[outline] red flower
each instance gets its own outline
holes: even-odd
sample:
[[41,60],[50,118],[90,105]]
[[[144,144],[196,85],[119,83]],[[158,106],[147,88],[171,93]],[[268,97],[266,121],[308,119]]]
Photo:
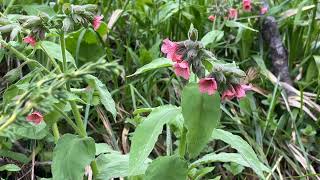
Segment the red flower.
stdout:
[[175,63],[174,66],[174,70],[176,75],[179,76],[180,76],[187,80],[189,79],[190,75],[189,65],[187,61],[183,61],[179,63]]
[[229,9],[229,13],[228,17],[231,19],[236,19],[238,15],[237,9],[231,8]]
[[182,60],[182,55],[178,55],[177,52],[178,48],[178,44],[174,42],[170,41],[168,38],[163,40],[163,43],[161,47],[161,51],[165,54],[167,54],[167,58],[172,60],[174,62],[181,62]]
[[211,21],[214,22],[216,18],[216,16],[212,15],[211,15],[207,18]]
[[104,16],[95,16],[93,21],[92,24],[95,31],[100,27],[103,17]]
[[26,120],[34,123],[34,124],[38,124],[43,120],[43,116],[40,112],[36,111],[34,112],[29,115],[28,115],[26,119],[28,119]]
[[252,7],[251,4],[251,0],[243,0],[243,7],[244,11],[249,12],[250,12]]
[[30,44],[31,46],[35,46],[36,44],[36,40],[33,36],[29,35],[30,36],[26,36],[23,40],[24,42]]
[[261,14],[263,15],[267,13],[268,9],[267,7],[261,7],[260,11],[260,15]]
[[232,85],[229,89],[225,90],[222,94],[222,100],[229,99],[227,100],[231,100],[235,97],[235,93],[236,93]]
[[204,79],[200,79],[199,84],[199,88],[201,93],[208,93],[208,95],[211,95],[215,93],[217,89],[217,84],[214,78],[202,78]]

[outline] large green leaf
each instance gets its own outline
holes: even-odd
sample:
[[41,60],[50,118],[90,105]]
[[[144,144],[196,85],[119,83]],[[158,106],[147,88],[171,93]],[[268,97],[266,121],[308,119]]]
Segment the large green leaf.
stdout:
[[160,157],[153,161],[148,168],[145,175],[145,180],[186,180],[187,178],[187,174],[188,170],[187,163],[186,161],[177,156],[166,156],[164,157]]
[[75,135],[69,134],[64,134],[59,140],[53,152],[52,172],[53,176],[53,180],[82,180],[85,171],[85,167],[90,164],[93,159],[94,161],[95,155],[95,144],[93,139],[89,137],[81,138]]
[[89,84],[97,90],[99,94],[101,102],[104,106],[106,110],[110,112],[113,116],[113,118],[116,118],[117,113],[114,100],[113,99],[110,93],[107,88],[99,79],[94,76],[90,75],[87,75],[86,78],[87,79]]
[[224,34],[224,32],[222,31],[216,30],[215,30],[208,32],[201,40],[202,44],[205,46],[206,46],[211,43],[215,43],[219,41],[223,38]]
[[154,109],[149,115],[149,116],[144,119],[141,124],[139,124],[134,133],[132,139],[131,143],[131,147],[129,163],[129,175],[138,175],[141,171],[141,165],[145,162],[153,148],[157,140],[159,135],[162,131],[163,125],[176,118],[180,113],[181,115],[180,109],[174,106],[170,105],[165,105],[167,106],[162,106]]
[[[49,56],[60,61],[61,62],[63,62],[62,54],[61,50],[61,46],[53,42],[47,41],[42,41],[41,44],[41,46],[43,49],[48,55]],[[75,61],[72,55],[67,51],[66,52],[66,61],[69,62],[71,62],[75,67]]]
[[174,64],[173,63],[170,59],[164,58],[159,58],[154,60],[148,64],[145,65],[138,69],[137,70],[134,74],[130,75],[129,77],[136,75],[152,70],[165,67],[170,67]]
[[219,122],[221,114],[220,107],[220,97],[218,92],[213,95],[209,96],[208,94],[204,94],[200,93],[199,88],[197,83],[191,83],[186,86],[183,91],[182,96],[182,113],[185,121],[185,125],[188,130],[187,137],[187,149],[191,157],[196,157],[206,145],[209,141],[211,137],[213,131],[217,126]]
[[[97,159],[97,163],[99,171],[98,179],[104,180],[108,180],[112,178],[122,177],[126,177],[129,176],[129,154],[123,155],[118,152],[112,152],[114,153],[106,154],[101,154]],[[139,174],[143,174],[146,170],[148,166],[148,164],[151,160],[148,159],[145,163],[141,166]]]
[[230,145],[231,145],[232,148],[236,149],[243,158],[249,165],[261,178],[265,179],[264,174],[263,176],[263,171],[269,172],[270,170],[261,162],[260,161],[254,151],[248,143],[239,136],[237,135],[233,135],[232,133],[219,129],[215,129],[212,134],[212,138],[214,139],[221,140]]

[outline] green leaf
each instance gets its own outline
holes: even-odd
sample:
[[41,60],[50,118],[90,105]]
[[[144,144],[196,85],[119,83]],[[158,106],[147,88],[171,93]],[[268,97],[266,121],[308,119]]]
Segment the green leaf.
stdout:
[[52,171],[53,176],[53,180],[82,180],[84,175],[85,167],[90,164],[93,159],[94,161],[95,155],[95,144],[93,139],[89,137],[81,138],[75,135],[69,134],[64,134],[59,140],[53,152]]
[[246,25],[242,23],[234,21],[227,21],[226,24],[227,27],[235,27],[247,29],[255,32],[259,32],[259,31],[249,27]]
[[223,37],[224,36],[224,32],[222,31],[216,30],[215,30],[208,32],[201,40],[201,41],[204,46],[205,47],[211,43],[215,43],[220,41]]
[[320,56],[313,56],[318,70],[318,75],[320,75]]
[[[98,178],[99,179],[108,180],[112,178],[124,177],[129,176],[129,154],[123,155],[119,152],[115,153],[107,154],[101,154],[97,159],[97,163],[99,171]],[[142,164],[141,171],[139,174],[143,174],[146,170],[148,166],[148,163],[152,160],[149,160],[145,162],[147,163]]]
[[14,164],[8,164],[0,166],[0,171],[11,171],[9,172],[20,171],[21,169],[21,168]]
[[23,163],[26,164],[30,161],[28,157],[24,154],[16,152],[6,150],[2,149],[0,149],[0,156],[3,157],[7,157],[9,158]]
[[159,135],[162,131],[163,125],[176,118],[180,113],[181,115],[180,109],[174,106],[170,105],[165,105],[167,106],[162,106],[154,109],[149,115],[149,116],[144,119],[138,126],[135,131],[132,138],[131,145],[129,164],[129,175],[138,175],[141,171],[141,166],[145,161],[152,150],[157,140]]
[[262,163],[260,161],[254,151],[248,143],[239,136],[237,135],[233,135],[232,133],[219,129],[215,129],[212,134],[212,138],[216,140],[221,140],[228,144],[230,144],[232,148],[236,149],[241,155],[243,158],[249,165],[254,171],[254,172],[262,178],[265,179],[264,174],[263,176],[263,171],[270,172],[269,168],[268,168]]
[[233,174],[234,176],[240,174],[244,169],[244,167],[243,166],[236,163],[231,163],[229,164],[224,164],[223,167],[225,168]]
[[120,153],[120,152],[113,150],[111,146],[105,143],[96,143],[95,146],[96,150],[96,154],[94,155],[98,155],[106,153]]
[[22,137],[32,139],[43,139],[49,133],[46,127],[46,123],[44,122],[39,123],[41,124],[36,125],[32,123],[15,124],[11,126],[14,128],[11,130],[15,132],[14,133]]
[[127,77],[130,77],[136,75],[152,70],[165,67],[170,67],[174,64],[170,59],[164,58],[159,58],[154,60],[150,63],[145,65],[140,68],[133,74]]
[[94,76],[90,75],[87,75],[86,78],[87,79],[89,84],[97,90],[99,94],[101,102],[104,106],[106,110],[110,112],[113,116],[114,120],[116,117],[117,113],[114,100],[113,99],[110,93],[107,88],[99,79]]
[[179,157],[177,156],[166,156],[164,157],[160,157],[153,161],[148,168],[145,175],[145,180],[186,180],[188,171],[187,162]]
[[[61,62],[63,62],[62,54],[60,45],[57,44],[49,41],[42,41],[41,44],[42,49],[51,57],[60,61]],[[70,62],[76,67],[74,58],[73,57],[67,50],[66,52],[66,61],[69,62]]]
[[53,8],[49,7],[51,6],[45,5],[41,5],[34,4],[30,5],[24,5],[23,7],[24,11],[26,11],[28,15],[32,15],[37,16],[42,12],[43,12],[49,15],[50,16],[54,16],[56,14],[53,9]]
[[233,162],[242,165],[246,167],[250,167],[250,166],[247,161],[243,158],[241,154],[237,153],[221,153],[217,154],[215,153],[211,153],[206,155],[194,162],[189,166],[193,167],[198,166],[204,164],[208,164],[214,162]]
[[213,95],[209,96],[208,94],[204,94],[200,93],[199,89],[198,84],[194,83],[190,83],[183,89],[182,98],[182,113],[185,121],[185,125],[188,130],[187,137],[187,149],[191,157],[196,157],[206,145],[209,141],[211,137],[213,131],[217,126],[219,122],[221,114],[220,107],[220,97],[218,92]]

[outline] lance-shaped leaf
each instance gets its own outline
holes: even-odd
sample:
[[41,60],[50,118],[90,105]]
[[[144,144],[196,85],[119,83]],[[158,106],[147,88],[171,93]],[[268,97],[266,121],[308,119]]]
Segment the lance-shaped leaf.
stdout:
[[185,121],[185,125],[188,130],[187,135],[187,149],[191,157],[195,157],[199,154],[209,141],[211,137],[213,131],[217,126],[219,122],[221,114],[220,107],[220,97],[218,92],[210,96],[208,94],[204,94],[200,93],[199,88],[197,83],[191,83],[186,86],[183,91],[182,98],[182,113]]
[[135,175],[140,174],[142,166],[145,162],[153,148],[157,140],[160,133],[162,132],[163,126],[165,124],[177,117],[181,113],[179,108],[171,105],[165,105],[167,106],[162,106],[154,109],[138,126],[135,131],[132,138],[129,162],[129,175]]

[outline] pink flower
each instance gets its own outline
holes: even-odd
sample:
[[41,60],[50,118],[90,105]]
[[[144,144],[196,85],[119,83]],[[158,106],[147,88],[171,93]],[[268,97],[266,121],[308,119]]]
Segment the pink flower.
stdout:
[[201,93],[208,93],[208,95],[211,95],[215,93],[217,89],[217,84],[214,78],[202,78],[204,79],[200,79],[199,84],[199,88]]
[[267,13],[268,9],[267,7],[261,7],[260,11],[260,15],[261,14],[263,15]]
[[216,18],[216,16],[212,15],[211,15],[207,18],[211,21],[214,22]]
[[232,85],[229,89],[225,90],[222,94],[222,100],[227,100],[225,99],[232,100],[234,98],[236,93]]
[[252,86],[251,85],[247,85],[241,84],[243,85],[238,84],[236,85],[232,85],[230,88],[223,92],[222,97],[223,100],[227,99],[231,100],[235,97],[240,98],[238,99],[245,97],[246,95],[246,91],[248,91],[252,89]]
[[231,8],[229,9],[229,13],[228,17],[231,19],[236,19],[238,15],[237,9]]
[[244,11],[249,12],[250,12],[252,7],[251,4],[251,0],[243,0],[243,7]]
[[190,75],[189,65],[187,61],[181,61],[183,62],[175,63],[174,66],[174,70],[176,75],[179,76],[180,76],[187,80],[189,79]]
[[43,116],[40,112],[36,111],[34,112],[29,115],[28,115],[26,119],[28,119],[26,120],[34,123],[34,124],[38,124],[43,120]]
[[29,35],[30,36],[26,36],[23,40],[24,42],[30,44],[31,46],[35,46],[36,44],[36,40],[33,36]]
[[172,60],[174,62],[181,62],[182,60],[182,55],[178,55],[177,52],[178,48],[178,44],[174,42],[170,41],[168,38],[163,40],[163,43],[161,47],[161,51],[165,54],[167,54],[167,58]]
[[95,31],[100,27],[103,17],[104,16],[95,16],[93,21],[92,24]]

